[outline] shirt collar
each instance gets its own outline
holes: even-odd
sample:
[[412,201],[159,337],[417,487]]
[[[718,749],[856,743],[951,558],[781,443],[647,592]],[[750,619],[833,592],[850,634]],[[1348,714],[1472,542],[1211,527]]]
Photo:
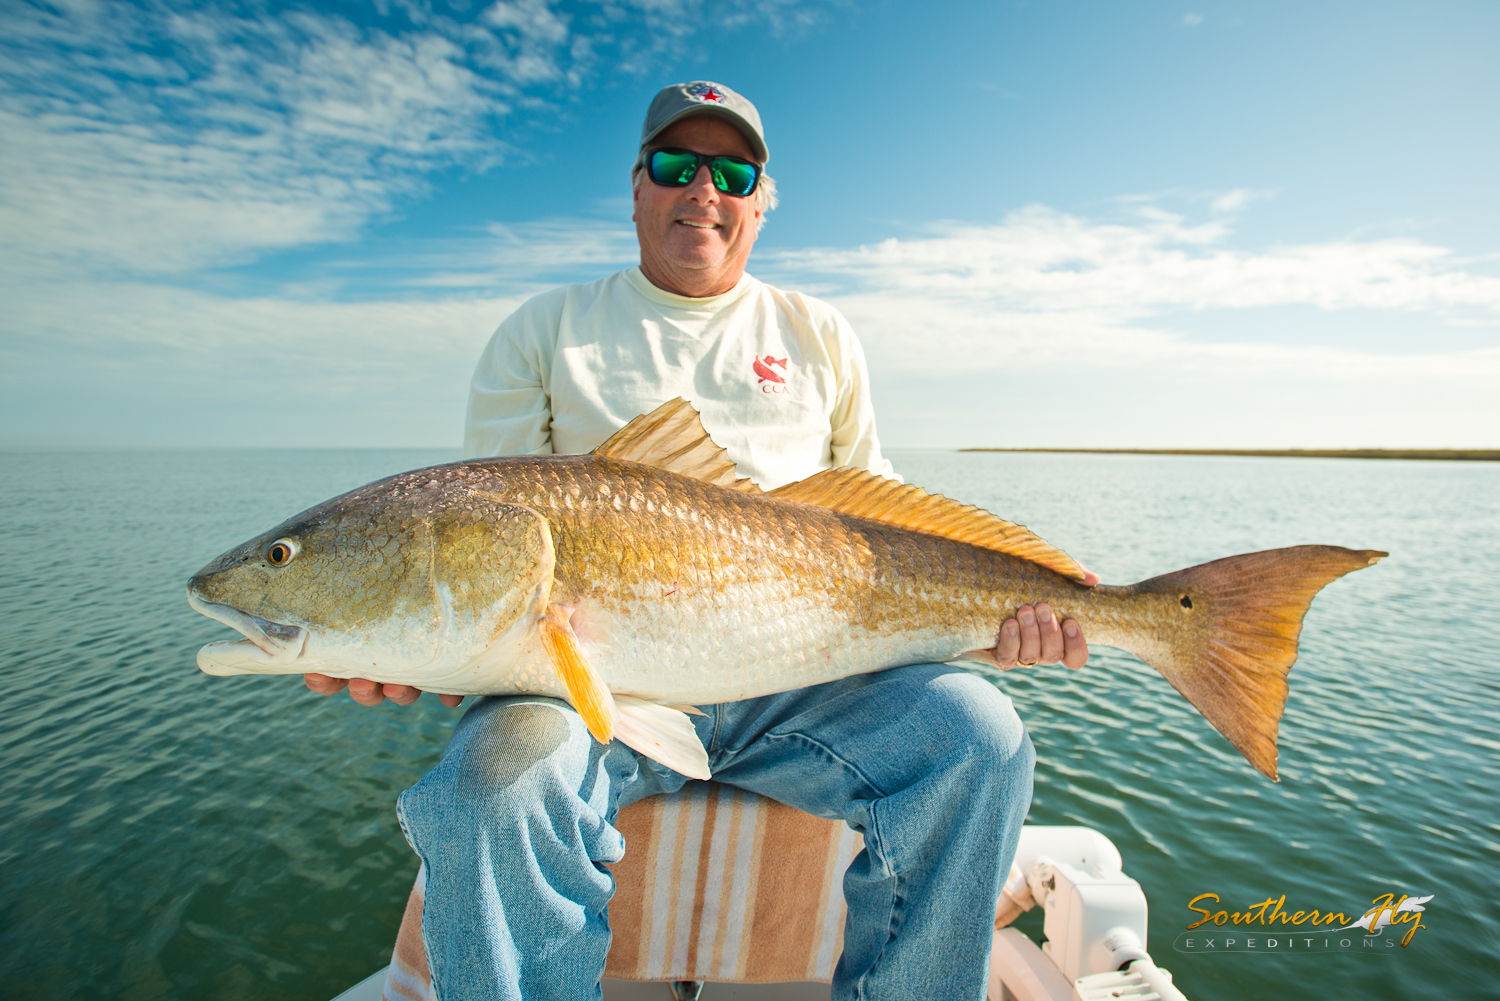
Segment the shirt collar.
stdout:
[[622,273],[629,284],[650,301],[665,307],[694,312],[716,312],[740,300],[759,282],[750,275],[744,272],[734,287],[721,295],[699,298],[681,296],[662,289],[651,283],[636,265]]

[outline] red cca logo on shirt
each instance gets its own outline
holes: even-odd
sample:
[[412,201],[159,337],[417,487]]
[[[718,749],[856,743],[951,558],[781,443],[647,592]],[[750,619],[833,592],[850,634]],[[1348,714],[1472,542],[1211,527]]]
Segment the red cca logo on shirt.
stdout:
[[788,392],[785,378],[775,373],[770,366],[779,366],[783,371],[787,370],[788,358],[775,358],[768,353],[764,358],[755,358],[752,367],[759,379],[758,383],[763,393],[775,393],[784,394]]

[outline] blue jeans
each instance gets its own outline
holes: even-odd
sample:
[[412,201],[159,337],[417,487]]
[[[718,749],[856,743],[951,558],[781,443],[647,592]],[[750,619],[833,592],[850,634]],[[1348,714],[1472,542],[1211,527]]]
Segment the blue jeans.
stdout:
[[[757,699],[706,707],[707,716],[692,718],[708,752],[713,778],[823,817],[841,819],[863,835],[865,846],[847,870],[844,951],[834,972],[832,998],[896,1001],[983,999],[986,986],[994,910],[1031,798],[1034,751],[1010,700],[984,679],[947,665],[914,665]],[[607,907],[615,886],[604,864],[621,860],[627,847],[612,823],[621,805],[682,787],[686,779],[617,742],[599,746],[567,704],[540,696],[483,697],[461,719],[438,767],[401,796],[398,811],[406,836],[428,868],[423,926],[434,988],[441,1001],[596,999],[610,941]]]

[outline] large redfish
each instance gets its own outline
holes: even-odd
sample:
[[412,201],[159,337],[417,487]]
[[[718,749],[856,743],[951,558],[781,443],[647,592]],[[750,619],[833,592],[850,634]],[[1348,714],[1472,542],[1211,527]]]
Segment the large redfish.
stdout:
[[734,465],[708,437],[690,404],[678,399],[632,422],[589,455],[501,458],[458,462],[397,475],[327,501],[218,557],[187,585],[191,607],[238,630],[246,639],[208,644],[198,655],[199,668],[212,674],[317,672],[460,694],[536,693],[568,699],[600,741],[618,739],[685,774],[707,778],[707,760],[684,709],[778,692],[912,663],[993,660],[998,626],[1022,604],[1044,602],[1081,624],[1090,643],[1126,649],[1157,669],[1263,774],[1276,778],[1276,737],[1304,613],[1322,586],[1387,554],[1310,545],[1234,556],[1123,587],[1083,587],[1075,560],[1019,526],[975,508],[854,469],[835,468],[766,493],[735,475]]

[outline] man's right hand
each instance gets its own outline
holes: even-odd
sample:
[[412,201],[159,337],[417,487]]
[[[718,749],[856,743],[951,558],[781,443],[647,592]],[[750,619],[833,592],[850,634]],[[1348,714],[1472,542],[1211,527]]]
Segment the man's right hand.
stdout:
[[[332,695],[347,687],[351,698],[363,706],[374,706],[388,699],[399,706],[406,706],[416,702],[423,691],[411,686],[396,684],[383,684],[361,678],[339,679],[316,673],[304,674],[305,685],[313,692],[324,695]],[[439,698],[445,706],[456,707],[463,701],[463,695],[439,694]]]

